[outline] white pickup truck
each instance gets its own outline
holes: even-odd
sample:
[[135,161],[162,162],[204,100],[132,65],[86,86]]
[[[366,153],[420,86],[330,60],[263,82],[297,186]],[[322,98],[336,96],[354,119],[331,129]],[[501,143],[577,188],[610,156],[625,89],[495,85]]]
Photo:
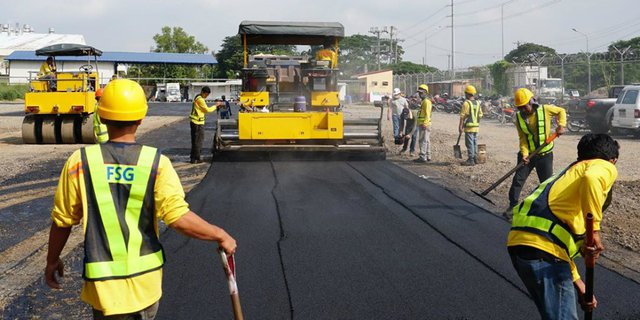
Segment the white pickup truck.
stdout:
[[626,85],[623,89],[612,108],[611,129],[612,134],[618,133],[631,132],[635,135],[640,137],[640,85]]

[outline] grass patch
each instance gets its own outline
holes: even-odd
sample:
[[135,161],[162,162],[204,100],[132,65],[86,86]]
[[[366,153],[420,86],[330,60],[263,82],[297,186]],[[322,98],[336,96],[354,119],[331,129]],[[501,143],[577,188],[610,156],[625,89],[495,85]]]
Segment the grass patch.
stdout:
[[27,84],[10,85],[6,84],[0,84],[0,100],[7,101],[12,101],[18,99],[24,99],[25,93],[29,91],[29,85]]

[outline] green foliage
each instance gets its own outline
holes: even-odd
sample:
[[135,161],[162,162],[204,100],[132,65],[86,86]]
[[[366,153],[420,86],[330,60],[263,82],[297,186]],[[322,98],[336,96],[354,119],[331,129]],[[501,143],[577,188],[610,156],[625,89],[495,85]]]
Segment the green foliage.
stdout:
[[0,100],[7,101],[11,101],[24,98],[25,93],[29,91],[29,86],[25,84],[26,85],[16,85],[0,84]]
[[208,48],[196,40],[194,36],[189,35],[180,27],[172,27],[164,26],[162,29],[161,34],[156,34],[153,38],[156,44],[155,52],[180,53],[194,53],[203,54],[207,52]]
[[498,94],[505,95],[509,95],[510,91],[508,87],[506,72],[511,65],[510,63],[504,60],[500,60],[488,66],[489,69],[494,82],[494,89]]
[[391,66],[394,74],[400,74],[423,73],[427,73],[437,71],[437,68],[432,67],[413,63],[412,62],[403,61],[392,65]]
[[519,62],[530,61],[538,55],[545,53],[548,55],[555,55],[556,53],[555,49],[541,45],[536,44],[532,43],[525,43],[520,45],[515,49],[509,52],[504,58],[504,60],[511,62],[515,61]]
[[[376,48],[378,43],[377,37],[365,35],[356,34],[344,38],[340,43],[339,60],[339,67],[347,77],[377,68]],[[400,62],[404,51],[403,47],[394,42],[394,49],[397,44],[398,59]],[[381,62],[381,69],[396,68]],[[388,45],[388,40],[380,40],[381,46]],[[381,59],[384,60],[382,56],[381,54]]]
[[[232,78],[236,78],[242,69],[244,64],[243,48],[240,35],[236,34],[237,35],[225,37],[220,50],[215,55],[218,64],[217,73],[216,72],[217,77]],[[248,47],[248,54],[251,55],[258,54],[291,55],[297,55],[296,47],[292,45],[252,45]]]

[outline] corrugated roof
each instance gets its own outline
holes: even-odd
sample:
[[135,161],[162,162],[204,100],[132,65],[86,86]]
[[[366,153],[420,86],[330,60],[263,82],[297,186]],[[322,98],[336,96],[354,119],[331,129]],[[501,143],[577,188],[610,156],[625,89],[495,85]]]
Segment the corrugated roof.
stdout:
[[[213,55],[209,54],[172,53],[155,53],[151,52],[147,53],[125,52],[103,52],[102,56],[98,57],[97,60],[103,62],[110,62],[126,64],[177,64],[190,65],[217,64],[217,62]],[[35,56],[35,51],[15,51],[4,59],[11,61],[43,61],[43,56]],[[59,61],[86,61],[87,57],[55,57]]]
[[56,44],[63,43],[69,43],[86,44],[85,41],[84,36],[72,34],[61,34],[49,33],[45,34],[41,33],[22,33],[17,35],[13,34],[8,34],[5,32],[0,32],[0,57],[9,55],[16,50],[25,50],[29,51]]

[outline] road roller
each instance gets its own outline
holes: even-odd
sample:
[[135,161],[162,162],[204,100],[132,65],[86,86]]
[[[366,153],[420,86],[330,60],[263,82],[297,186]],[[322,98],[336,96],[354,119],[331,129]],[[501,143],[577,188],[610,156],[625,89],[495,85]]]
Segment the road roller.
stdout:
[[22,138],[24,144],[65,144],[82,143],[91,144],[96,142],[93,130],[93,114],[96,108],[95,90],[100,87],[99,78],[97,68],[97,57],[102,55],[102,51],[90,46],[79,44],[56,44],[36,50],[36,56],[51,57],[55,63],[56,57],[67,56],[79,56],[86,57],[87,61],[76,70],[56,70],[47,76],[41,75],[30,80],[30,91],[25,94],[24,110],[26,114],[22,124]]

